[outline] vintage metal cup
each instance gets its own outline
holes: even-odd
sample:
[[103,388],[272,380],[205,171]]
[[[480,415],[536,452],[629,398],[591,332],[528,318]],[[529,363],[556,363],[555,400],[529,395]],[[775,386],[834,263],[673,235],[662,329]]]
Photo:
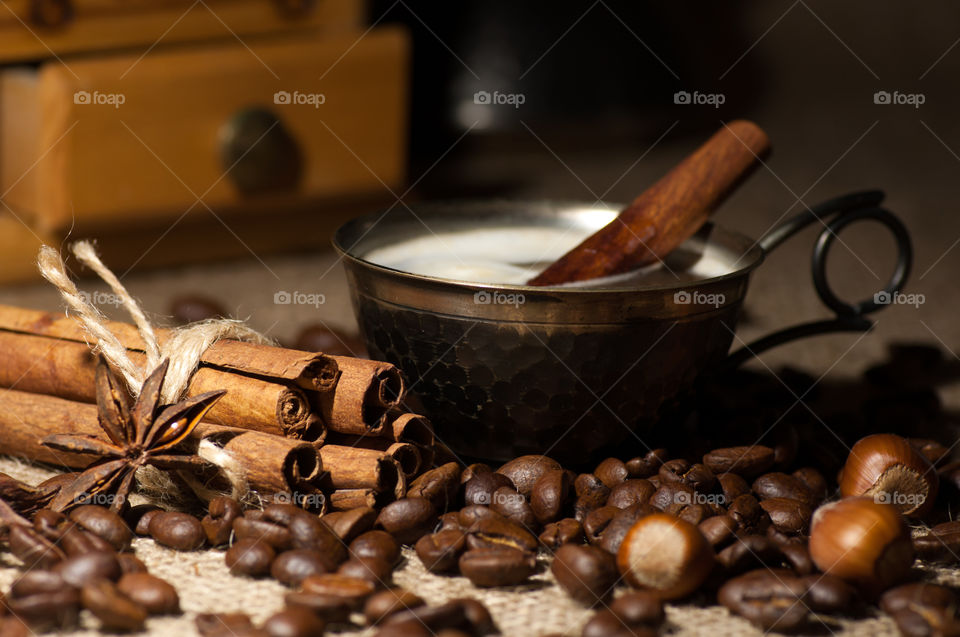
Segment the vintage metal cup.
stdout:
[[[520,285],[487,285],[408,273],[378,265],[364,258],[373,250],[428,233],[482,227],[537,227],[597,229],[612,218],[621,206],[541,202],[483,201],[423,205],[353,220],[338,229],[333,243],[343,257],[355,312],[372,357],[398,365],[433,422],[439,438],[457,452],[474,458],[505,459],[528,453],[545,453],[562,460],[584,460],[597,450],[649,428],[706,373],[737,364],[759,352],[788,340],[831,331],[863,331],[873,325],[866,317],[905,285],[912,257],[908,231],[894,215],[879,207],[884,194],[871,191],[842,196],[801,212],[757,241],[710,223],[666,259],[667,265],[679,271],[705,254],[725,265],[716,275],[621,288],[535,287]],[[812,257],[813,280],[820,298],[835,314],[833,319],[787,328],[728,355],[751,272],[762,263],[765,255],[804,226],[823,223]],[[887,285],[872,298],[855,303],[844,303],[828,286],[825,271],[827,253],[838,231],[851,222],[868,219],[885,225],[897,239],[898,263]]]

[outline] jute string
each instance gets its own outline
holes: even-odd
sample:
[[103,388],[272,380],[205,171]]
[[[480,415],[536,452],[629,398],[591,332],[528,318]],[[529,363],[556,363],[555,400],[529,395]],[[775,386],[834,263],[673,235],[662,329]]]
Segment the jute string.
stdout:
[[[239,320],[225,319],[206,320],[175,329],[162,345],[158,341],[155,329],[138,304],[111,270],[102,263],[90,241],[80,241],[72,244],[71,249],[76,258],[107,283],[133,321],[144,344],[145,362],[142,368],[132,361],[128,351],[106,324],[108,319],[90,301],[90,295],[79,290],[69,276],[59,252],[48,246],[42,246],[38,256],[38,265],[41,275],[57,288],[68,307],[76,316],[92,341],[86,341],[93,351],[102,354],[108,362],[122,377],[133,396],[138,396],[147,377],[165,358],[170,360],[161,395],[161,404],[172,404],[183,397],[206,349],[221,339],[234,339],[264,344],[271,343],[268,339]],[[211,441],[203,440],[199,445],[197,454],[219,468],[230,484],[230,496],[239,499],[249,497],[249,487],[241,465],[228,453]],[[141,489],[164,498],[182,490],[164,472],[146,466],[138,472],[137,479]],[[206,487],[189,474],[181,473],[183,480],[197,496],[206,501],[224,493]]]

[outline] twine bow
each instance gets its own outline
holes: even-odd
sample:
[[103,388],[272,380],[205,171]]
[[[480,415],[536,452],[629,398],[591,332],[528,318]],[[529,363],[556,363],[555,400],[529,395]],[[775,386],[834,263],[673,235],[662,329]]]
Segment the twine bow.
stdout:
[[[167,404],[175,403],[183,397],[206,349],[222,338],[269,344],[270,340],[241,321],[230,319],[214,319],[197,322],[171,331],[170,336],[160,345],[153,326],[135,300],[111,270],[101,261],[91,243],[79,240],[70,247],[78,260],[96,273],[111,289],[132,319],[144,344],[145,362],[142,368],[132,361],[127,349],[107,326],[107,318],[91,303],[89,294],[80,291],[68,275],[59,251],[45,245],[40,248],[38,264],[41,275],[57,288],[68,307],[76,316],[93,342],[88,344],[94,352],[101,353],[112,367],[122,376],[131,394],[137,397],[147,376],[167,357],[170,361],[161,396],[161,402]],[[230,482],[232,498],[243,499],[249,494],[249,487],[242,468],[231,455],[211,441],[201,440],[196,454],[218,467]],[[150,466],[138,471],[137,479],[143,489],[161,494],[179,490],[169,477]],[[201,499],[208,500],[221,494],[202,485],[191,476],[183,475],[184,480]]]

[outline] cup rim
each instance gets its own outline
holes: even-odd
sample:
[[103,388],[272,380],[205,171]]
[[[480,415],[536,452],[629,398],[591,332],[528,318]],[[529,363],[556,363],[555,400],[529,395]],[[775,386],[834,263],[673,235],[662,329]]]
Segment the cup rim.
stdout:
[[[473,207],[494,208],[513,206],[529,209],[554,209],[558,211],[568,208],[588,208],[618,212],[625,205],[608,202],[591,203],[576,200],[474,199],[453,199],[420,203],[398,208],[394,207],[347,221],[337,228],[331,240],[333,247],[342,258],[389,276],[398,277],[413,283],[425,283],[472,290],[494,290],[507,293],[544,294],[567,296],[580,295],[594,296],[648,292],[666,292],[721,283],[745,276],[762,264],[765,254],[759,243],[746,235],[708,220],[699,233],[710,233],[709,241],[717,240],[727,243],[736,243],[746,247],[742,254],[743,265],[734,270],[715,276],[691,280],[645,285],[623,285],[612,287],[535,286],[523,284],[485,283],[409,272],[376,263],[356,254],[352,250],[389,215],[409,215],[422,223],[422,217],[437,214],[464,214]],[[345,244],[349,233],[358,231],[366,226],[349,248]]]

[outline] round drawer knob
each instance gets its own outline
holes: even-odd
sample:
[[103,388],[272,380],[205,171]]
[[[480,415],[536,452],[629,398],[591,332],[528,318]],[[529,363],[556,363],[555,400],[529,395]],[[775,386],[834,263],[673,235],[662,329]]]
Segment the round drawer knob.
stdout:
[[302,152],[296,140],[280,119],[267,108],[254,107],[238,111],[223,126],[220,132],[220,155],[222,167],[234,185],[244,194],[255,194],[295,190],[300,182],[303,170]]

